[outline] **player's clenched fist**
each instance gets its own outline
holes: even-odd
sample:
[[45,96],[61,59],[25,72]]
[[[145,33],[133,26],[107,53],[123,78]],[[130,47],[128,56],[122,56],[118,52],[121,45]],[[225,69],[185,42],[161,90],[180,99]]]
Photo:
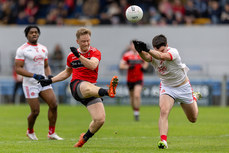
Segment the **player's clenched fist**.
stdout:
[[135,47],[135,48],[139,53],[143,51],[148,52],[149,52],[150,49],[147,47],[146,43],[145,43],[141,41],[134,40],[133,43]]
[[78,58],[80,57],[80,54],[75,47],[70,47],[71,52]]
[[46,78],[42,75],[38,74],[34,74],[33,77],[35,79],[39,81],[40,80]]
[[40,83],[42,87],[47,86],[51,84],[52,84],[52,79],[50,78],[46,79],[43,79],[39,80],[39,84]]

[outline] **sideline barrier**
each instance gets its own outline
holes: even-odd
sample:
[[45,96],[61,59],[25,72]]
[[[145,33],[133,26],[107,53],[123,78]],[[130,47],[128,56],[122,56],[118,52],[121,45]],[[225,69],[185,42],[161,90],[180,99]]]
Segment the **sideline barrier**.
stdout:
[[[205,81],[190,81],[192,85],[194,91],[199,91],[201,92],[203,97],[202,99],[198,101],[198,105],[214,105],[218,103],[213,101],[215,99],[218,101],[217,97],[220,97],[221,91],[221,82],[219,81],[211,80],[207,80]],[[150,81],[146,80],[145,82],[144,80],[144,85],[142,95],[142,104],[151,105],[153,105],[158,104],[159,86],[160,82],[158,81]],[[69,87],[69,82],[68,80],[52,84],[55,93],[59,102],[61,103],[68,104],[79,104],[79,103],[75,101],[71,94]],[[116,104],[120,105],[124,105],[129,104],[129,99],[127,86],[125,81],[120,81],[118,86],[117,89],[117,94],[116,98],[103,97],[104,101],[104,104],[114,105]],[[10,79],[5,79],[7,80],[0,80],[0,104],[3,104],[11,102],[13,91],[14,85],[14,81]],[[109,81],[98,81],[97,85],[101,87],[107,88]],[[228,96],[229,94],[229,82],[227,82],[227,86]],[[23,94],[22,90],[18,90],[18,95]]]

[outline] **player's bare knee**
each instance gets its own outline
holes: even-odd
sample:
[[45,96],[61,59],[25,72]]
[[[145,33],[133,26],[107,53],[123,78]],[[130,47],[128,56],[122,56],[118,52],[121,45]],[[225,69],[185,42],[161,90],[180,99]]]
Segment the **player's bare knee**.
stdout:
[[39,115],[40,111],[39,109],[34,109],[31,111],[31,114],[33,117],[37,117]]
[[160,116],[168,116],[169,112],[169,110],[167,108],[163,107],[161,107],[160,110]]
[[52,111],[57,111],[57,107],[58,107],[57,103],[54,103],[50,105],[49,106]]
[[136,99],[140,99],[142,97],[139,95],[134,95],[135,100]]

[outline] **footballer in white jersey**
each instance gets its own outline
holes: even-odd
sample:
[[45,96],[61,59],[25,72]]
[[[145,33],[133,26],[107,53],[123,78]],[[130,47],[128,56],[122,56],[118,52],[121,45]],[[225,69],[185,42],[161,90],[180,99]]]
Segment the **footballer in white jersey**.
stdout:
[[[18,48],[17,50],[15,59],[18,60],[24,61],[24,69],[32,73],[40,74],[44,76],[45,76],[44,67],[44,63],[48,58],[48,52],[46,47],[40,44],[33,45],[28,42]],[[29,77],[24,76],[23,81],[23,86],[30,86],[37,85],[38,83],[38,81],[36,79]]]
[[186,65],[181,62],[181,59],[177,49],[168,47],[167,50],[168,54],[169,53],[171,60],[159,60],[152,58],[152,62],[151,62],[160,79],[161,79],[162,84],[166,85],[167,86],[177,86],[184,82],[186,80],[188,68]]
[[145,43],[141,41],[136,41],[138,40],[133,41],[135,48],[138,52],[142,59],[148,62],[151,62],[155,69],[161,81],[160,90],[159,105],[160,109],[159,126],[159,130],[161,139],[162,140],[158,142],[158,146],[160,149],[164,149],[168,148],[167,140],[168,128],[168,117],[171,110],[175,102],[179,102],[185,114],[189,121],[193,123],[196,122],[198,114],[198,108],[196,100],[201,96],[201,94],[194,96],[187,74],[188,69],[186,65],[181,62],[181,58],[177,50],[178,49],[168,47],[167,40],[165,36],[161,34],[154,37],[152,41],[153,49],[149,49]]
[[55,133],[55,126],[57,118],[57,101],[53,90],[52,89],[51,85],[42,87],[39,81],[43,79],[47,76],[51,77],[51,72],[50,68],[48,64],[48,52],[46,47],[38,43],[37,42],[40,35],[40,28],[34,25],[30,25],[25,28],[24,32],[28,42],[24,44],[17,49],[15,60],[15,69],[16,73],[23,76],[23,90],[31,111],[27,118],[28,122],[28,126],[26,134],[30,140],[38,140],[35,134],[34,129],[35,121],[39,114],[40,110],[40,105],[39,96],[49,105],[48,114],[49,127],[48,132],[48,139],[57,140],[64,140]]

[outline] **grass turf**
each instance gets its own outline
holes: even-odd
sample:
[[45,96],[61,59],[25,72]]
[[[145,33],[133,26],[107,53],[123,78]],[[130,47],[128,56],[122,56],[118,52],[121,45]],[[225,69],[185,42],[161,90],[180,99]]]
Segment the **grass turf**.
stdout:
[[58,109],[58,118],[55,132],[66,140],[60,141],[47,140],[48,127],[47,114],[48,107],[45,105],[41,105],[40,114],[37,119],[34,129],[39,140],[37,141],[31,141],[26,137],[27,123],[27,117],[30,111],[29,106],[27,105],[21,105],[17,106],[13,105],[0,105],[0,152],[5,153],[17,152],[18,153],[70,153],[74,152],[93,153],[143,153],[160,152],[175,153],[192,152],[198,153],[215,152],[222,153],[229,152],[229,108],[213,107],[199,107],[199,117],[197,123],[190,123],[186,118],[180,106],[175,106],[170,113],[169,121],[168,148],[167,150],[160,150],[157,148],[157,144],[160,139],[158,129],[159,108],[156,106],[141,106],[141,112],[140,121],[136,123],[133,119],[133,113],[130,106],[105,106],[106,112],[106,121],[103,127],[85,144],[83,148],[73,148],[73,146],[77,141],[80,134],[81,133],[86,131],[91,120],[88,111],[82,106],[78,106],[60,105]]

